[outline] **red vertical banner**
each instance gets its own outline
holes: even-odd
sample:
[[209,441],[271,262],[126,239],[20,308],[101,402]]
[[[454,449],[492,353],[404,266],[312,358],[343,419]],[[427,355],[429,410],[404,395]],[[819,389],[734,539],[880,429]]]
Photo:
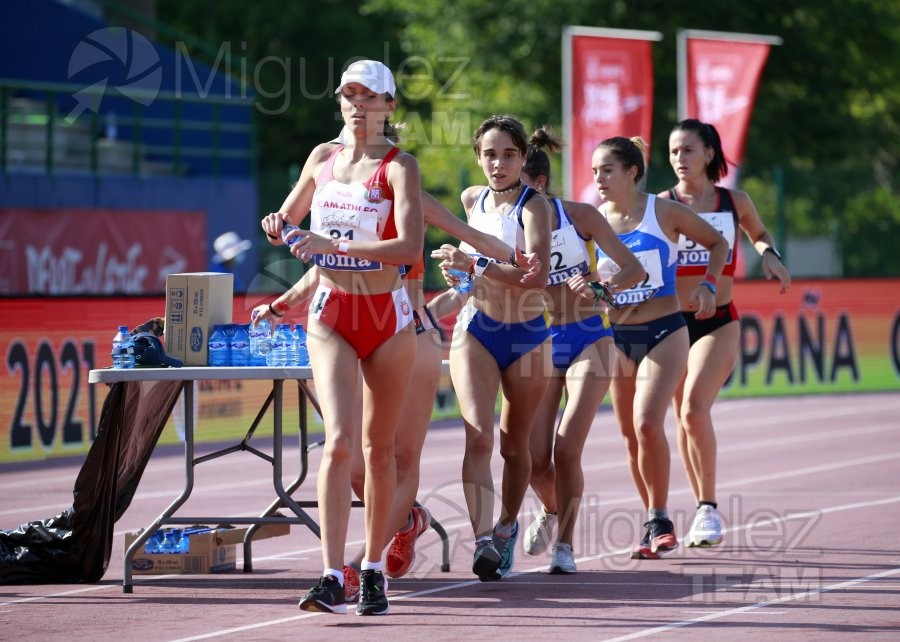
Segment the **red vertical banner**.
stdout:
[[643,137],[649,147],[652,127],[653,89],[652,41],[661,40],[661,34],[654,32],[577,27],[567,27],[563,39],[563,103],[564,137],[567,143],[564,154],[565,194],[571,199],[598,204],[600,200],[591,172],[591,157],[596,144],[611,136]]
[[734,166],[722,182],[723,186],[732,188],[736,186],[739,172],[737,171],[743,161],[748,128],[760,80],[771,46],[782,42],[778,37],[682,30],[678,35],[679,73],[679,118],[693,118],[714,125],[720,134],[726,159]]

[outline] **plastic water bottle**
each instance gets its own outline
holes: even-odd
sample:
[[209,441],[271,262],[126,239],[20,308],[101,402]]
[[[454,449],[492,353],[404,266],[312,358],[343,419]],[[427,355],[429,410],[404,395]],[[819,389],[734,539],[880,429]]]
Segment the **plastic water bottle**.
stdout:
[[272,346],[267,358],[267,365],[274,367],[282,367],[286,366],[290,363],[293,340],[290,331],[290,324],[284,323],[278,323],[272,339]]
[[299,366],[310,366],[307,345],[306,333],[302,324],[295,324],[293,334],[294,358],[294,365]]
[[155,532],[146,542],[144,548],[144,554],[157,554],[162,552],[162,545],[165,538],[164,531],[160,529]]
[[249,324],[235,324],[235,329],[234,334],[231,339],[231,365],[237,367],[245,367],[250,365],[251,354],[250,349]]
[[180,551],[182,536],[182,530],[173,528],[166,531],[163,542],[160,547],[160,552],[165,553],[179,553]]
[[208,345],[208,362],[210,366],[221,367],[226,367],[231,365],[230,342],[223,325],[215,325],[212,333],[209,338]]
[[116,334],[113,339],[111,353],[113,368],[120,369],[126,369],[133,368],[135,364],[133,339],[126,325],[120,325]]
[[292,231],[300,229],[298,225],[289,225],[291,224],[283,226],[281,234],[283,242],[290,247],[292,245],[302,237],[296,236],[288,240],[286,237]]
[[267,366],[267,356],[271,349],[271,333],[270,326],[267,320],[264,319],[257,322],[255,328],[251,323],[250,332],[250,350],[251,352],[250,365],[255,366]]
[[193,526],[183,530],[181,534],[181,539],[178,543],[177,552],[186,554],[190,552],[190,539],[192,536],[210,532],[214,530],[213,528],[204,526]]
[[469,272],[452,268],[450,270],[450,274],[454,276],[458,279],[458,283],[453,287],[457,292],[464,293],[469,293],[472,288],[472,278]]

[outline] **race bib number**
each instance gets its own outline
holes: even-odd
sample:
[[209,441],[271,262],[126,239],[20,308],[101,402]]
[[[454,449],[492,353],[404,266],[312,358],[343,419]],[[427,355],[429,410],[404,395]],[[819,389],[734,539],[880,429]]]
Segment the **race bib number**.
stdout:
[[[321,235],[340,240],[375,241],[379,240],[378,230],[379,222],[379,208],[374,205],[361,206],[352,202],[340,201],[331,201],[323,197],[317,203],[318,211],[311,224],[311,231]],[[325,269],[347,271],[373,271],[382,269],[381,262],[335,254],[317,254],[315,258],[315,265]]]
[[[699,213],[701,217],[713,226],[728,242],[728,251],[726,264],[731,264],[736,236],[736,231],[733,214],[729,212],[717,212],[713,213]],[[680,234],[678,242],[678,266],[706,266],[709,262],[709,252],[706,248]]]
[[574,226],[569,225],[553,232],[551,241],[550,272],[548,285],[560,285],[573,276],[586,274],[590,271],[588,257],[583,241],[578,235]]
[[[615,294],[615,301],[620,306],[637,305],[646,301],[653,297],[664,284],[662,264],[659,251],[655,250],[648,250],[635,252],[636,257],[644,268],[645,278],[639,283],[633,287]],[[598,270],[602,281],[606,281],[620,271],[620,267],[607,257],[603,257],[598,265]]]

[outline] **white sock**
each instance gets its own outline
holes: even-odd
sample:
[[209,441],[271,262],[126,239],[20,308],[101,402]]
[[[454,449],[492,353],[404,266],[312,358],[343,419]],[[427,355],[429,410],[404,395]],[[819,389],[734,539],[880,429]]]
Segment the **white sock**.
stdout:
[[361,565],[361,571],[372,570],[382,572],[383,570],[383,562],[380,561],[376,562],[371,562],[364,559]]
[[330,569],[326,568],[323,572],[323,576],[327,576],[330,575],[336,578],[342,587],[344,584],[344,575],[342,570]]

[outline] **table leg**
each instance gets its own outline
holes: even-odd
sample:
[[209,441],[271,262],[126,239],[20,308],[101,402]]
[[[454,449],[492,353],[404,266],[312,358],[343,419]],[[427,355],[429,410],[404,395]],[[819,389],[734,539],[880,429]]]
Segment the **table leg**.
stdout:
[[137,539],[129,546],[124,555],[123,586],[123,593],[133,593],[132,561],[136,552],[142,549],[148,539],[162,524],[166,522],[189,497],[192,491],[194,482],[194,427],[193,398],[194,394],[193,381],[183,381],[183,389],[185,408],[185,485],[180,494],[156,519],[151,525],[144,529]]

